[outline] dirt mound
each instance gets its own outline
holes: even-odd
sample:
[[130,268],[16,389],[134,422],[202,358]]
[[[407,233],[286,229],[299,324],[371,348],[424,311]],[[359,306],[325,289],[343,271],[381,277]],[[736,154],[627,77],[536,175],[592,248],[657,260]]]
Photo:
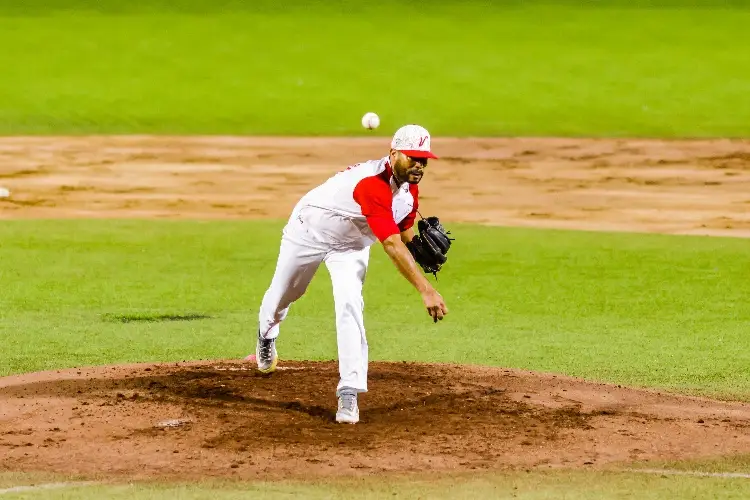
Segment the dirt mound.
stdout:
[[595,466],[636,459],[673,459],[750,452],[749,404],[719,402],[591,383],[571,378],[489,368],[405,363],[371,363],[370,392],[360,397],[361,424],[353,426],[334,423],[337,365],[333,362],[285,362],[274,375],[261,375],[249,363],[224,361],[111,367],[36,373],[0,379],[0,448],[3,458],[1,467],[11,470],[42,470],[81,474],[117,474],[133,478],[158,477],[232,476],[249,478],[330,475],[392,471],[449,470],[514,467]]

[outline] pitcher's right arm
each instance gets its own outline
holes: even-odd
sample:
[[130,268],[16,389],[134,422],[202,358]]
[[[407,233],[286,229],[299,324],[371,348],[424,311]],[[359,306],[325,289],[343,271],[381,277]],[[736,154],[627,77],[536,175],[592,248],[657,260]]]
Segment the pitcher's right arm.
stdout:
[[[392,210],[392,194],[388,185],[373,176],[358,183],[353,193],[354,200],[359,204],[370,228],[375,236],[382,244],[384,249],[397,269],[415,288],[420,294],[428,312],[435,322],[442,319],[449,312],[441,296],[419,270],[413,256],[402,240],[402,232],[394,220]],[[406,233],[410,232],[407,228]]]
[[419,270],[416,263],[408,249],[401,239],[401,235],[397,233],[386,238],[382,242],[383,247],[393,263],[402,275],[415,287],[422,297],[423,301],[428,312],[435,322],[442,319],[449,312],[442,297]]

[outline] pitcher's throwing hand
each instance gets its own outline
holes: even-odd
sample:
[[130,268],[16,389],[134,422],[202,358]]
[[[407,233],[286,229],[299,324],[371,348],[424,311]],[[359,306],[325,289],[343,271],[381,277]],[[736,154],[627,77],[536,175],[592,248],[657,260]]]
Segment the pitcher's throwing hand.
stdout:
[[441,295],[436,290],[432,289],[430,291],[423,293],[422,297],[427,309],[428,314],[433,318],[434,322],[441,320],[448,314],[448,310]]

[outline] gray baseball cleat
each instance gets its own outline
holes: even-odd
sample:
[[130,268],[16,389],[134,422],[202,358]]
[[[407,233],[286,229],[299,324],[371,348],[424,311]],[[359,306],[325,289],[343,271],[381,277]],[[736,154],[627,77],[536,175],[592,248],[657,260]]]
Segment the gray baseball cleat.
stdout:
[[256,359],[258,370],[263,373],[270,373],[276,370],[278,360],[278,356],[275,344],[275,339],[265,339],[261,337],[259,331],[256,347]]
[[339,423],[347,423],[354,424],[359,421],[359,411],[357,401],[357,392],[349,388],[345,388],[340,391],[338,398],[338,410],[336,414],[336,421]]

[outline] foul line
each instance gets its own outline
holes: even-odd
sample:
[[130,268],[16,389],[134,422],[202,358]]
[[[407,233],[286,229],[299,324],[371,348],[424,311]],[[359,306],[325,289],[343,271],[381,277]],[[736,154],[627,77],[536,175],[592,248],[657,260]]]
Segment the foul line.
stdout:
[[100,484],[96,482],[61,482],[59,483],[47,483],[35,485],[19,486],[4,489],[0,489],[0,495],[31,491],[55,489],[59,489],[72,487]]
[[707,477],[732,478],[737,478],[750,479],[750,473],[718,472],[683,471],[679,470],[644,469],[622,469],[621,472],[633,472],[660,475],[680,475],[684,476]]

